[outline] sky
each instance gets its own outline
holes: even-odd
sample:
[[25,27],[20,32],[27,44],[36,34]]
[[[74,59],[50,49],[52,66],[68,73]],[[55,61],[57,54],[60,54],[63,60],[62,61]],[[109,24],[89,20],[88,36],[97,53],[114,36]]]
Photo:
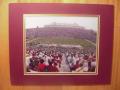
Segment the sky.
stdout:
[[25,29],[30,28],[36,28],[37,26],[40,27],[44,27],[44,25],[48,25],[54,22],[58,23],[62,23],[71,24],[76,23],[80,26],[85,27],[87,29],[94,29],[92,30],[96,31],[98,30],[99,20],[98,22],[99,18],[96,16],[92,17],[88,16],[55,16],[47,15],[49,16],[44,15],[46,16],[42,16],[36,15],[38,16],[33,15],[29,16],[25,15],[24,18]]

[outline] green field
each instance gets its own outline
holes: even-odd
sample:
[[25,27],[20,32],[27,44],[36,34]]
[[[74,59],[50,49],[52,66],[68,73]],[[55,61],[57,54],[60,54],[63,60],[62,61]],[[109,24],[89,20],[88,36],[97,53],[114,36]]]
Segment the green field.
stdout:
[[95,43],[92,42],[84,39],[68,38],[62,37],[39,37],[41,38],[36,38],[28,40],[25,41],[27,41],[26,44],[30,46],[32,46],[40,44],[63,44],[76,45],[81,45],[83,47],[87,47],[92,48],[90,47],[94,48],[96,46]]

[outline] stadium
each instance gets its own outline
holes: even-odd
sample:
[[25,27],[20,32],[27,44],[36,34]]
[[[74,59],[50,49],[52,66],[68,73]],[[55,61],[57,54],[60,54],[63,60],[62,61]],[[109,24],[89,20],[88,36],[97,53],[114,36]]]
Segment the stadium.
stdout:
[[96,63],[97,65],[96,54],[96,42],[97,32],[93,31],[95,30],[89,29],[89,30],[84,27],[77,25],[79,24],[73,23],[74,24],[58,23],[54,22],[52,23],[43,27],[39,27],[26,29],[26,52],[25,65],[25,69],[27,73],[35,73],[46,72],[44,73],[51,72],[67,73],[73,72],[77,73],[96,72],[96,67],[97,69]]

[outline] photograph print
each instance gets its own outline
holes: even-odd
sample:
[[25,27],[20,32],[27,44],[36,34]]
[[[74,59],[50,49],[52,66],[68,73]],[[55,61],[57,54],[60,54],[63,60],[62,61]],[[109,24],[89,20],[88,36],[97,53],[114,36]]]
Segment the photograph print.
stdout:
[[96,75],[98,74],[99,56],[99,23],[100,17],[97,15],[92,16],[88,15],[83,15],[55,14],[25,14],[23,15],[24,41],[24,53],[24,57],[23,61],[24,65],[24,74],[27,75],[78,75]]

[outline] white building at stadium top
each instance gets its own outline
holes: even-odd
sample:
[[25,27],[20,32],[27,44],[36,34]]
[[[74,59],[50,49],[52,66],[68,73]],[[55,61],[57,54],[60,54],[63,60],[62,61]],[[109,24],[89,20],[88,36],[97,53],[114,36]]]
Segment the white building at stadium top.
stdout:
[[58,23],[54,22],[49,25],[45,25],[45,27],[58,27],[71,28],[79,28],[84,29],[84,27],[80,26],[76,23],[71,24],[65,23]]

